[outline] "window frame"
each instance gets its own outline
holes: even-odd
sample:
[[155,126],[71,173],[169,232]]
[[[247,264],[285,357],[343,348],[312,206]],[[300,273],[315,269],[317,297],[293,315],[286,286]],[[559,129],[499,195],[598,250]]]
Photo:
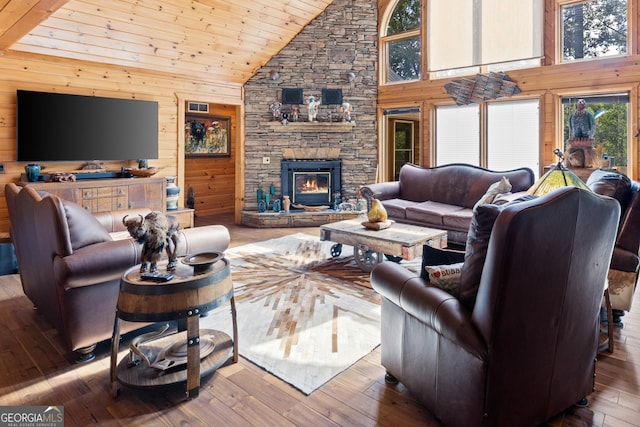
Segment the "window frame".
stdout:
[[586,3],[593,0],[555,0],[556,36],[555,34],[556,47],[555,64],[567,64],[578,63],[588,61],[594,61],[619,58],[623,58],[632,54],[637,49],[635,32],[629,30],[634,27],[635,20],[632,12],[634,8],[633,0],[627,0],[627,8],[626,13],[627,23],[626,46],[627,52],[623,54],[601,56],[568,60],[564,60],[564,32],[562,11],[563,7]]
[[[544,118],[544,101],[542,95],[533,95],[520,97],[500,98],[495,100],[473,104],[478,106],[479,134],[479,159],[477,165],[484,168],[488,168],[489,135],[488,126],[488,104],[515,102],[531,100],[537,101],[538,105],[538,122],[540,130],[538,136],[538,164],[542,166],[543,162],[542,148],[543,146],[542,123]],[[438,140],[437,111],[438,107],[455,107],[456,103],[447,102],[432,104],[431,113],[430,111],[432,124],[430,142],[431,164],[435,166],[439,165],[437,161]],[[538,176],[540,171],[534,170],[534,174]]]
[[630,177],[636,176],[638,160],[640,155],[638,152],[639,145],[637,136],[640,130],[636,128],[639,119],[638,106],[638,97],[639,91],[637,86],[625,85],[600,86],[597,89],[584,87],[570,90],[565,90],[554,92],[555,122],[555,143],[554,148],[558,148],[564,152],[566,141],[564,141],[564,122],[562,102],[562,98],[600,95],[625,92],[629,94],[629,106],[627,114],[627,170],[626,175]]

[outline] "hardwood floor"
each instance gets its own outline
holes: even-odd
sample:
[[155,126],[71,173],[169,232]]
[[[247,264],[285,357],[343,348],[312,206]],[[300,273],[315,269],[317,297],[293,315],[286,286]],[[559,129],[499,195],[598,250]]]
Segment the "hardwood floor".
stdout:
[[[239,363],[221,368],[213,375],[203,380],[199,397],[185,402],[183,388],[179,386],[158,391],[140,390],[123,387],[117,400],[110,397],[108,342],[99,346],[97,360],[84,365],[73,364],[65,353],[54,330],[38,315],[22,292],[18,275],[0,276],[0,310],[4,325],[0,330],[0,405],[64,405],[65,426],[103,425],[108,426],[173,426],[177,425],[270,426],[434,426],[441,425],[415,401],[403,386],[387,386],[384,381],[379,348],[310,395],[306,396],[241,357]],[[549,426],[640,426],[640,301],[636,301],[635,309],[624,317],[625,328],[616,328],[616,346],[614,354],[602,353],[598,357],[595,393],[589,396],[589,408],[572,408],[543,424]],[[257,229],[233,225],[231,214],[207,218],[196,217],[196,225],[219,223],[229,226],[233,246],[268,239],[299,231],[319,235],[318,228],[290,229]]]

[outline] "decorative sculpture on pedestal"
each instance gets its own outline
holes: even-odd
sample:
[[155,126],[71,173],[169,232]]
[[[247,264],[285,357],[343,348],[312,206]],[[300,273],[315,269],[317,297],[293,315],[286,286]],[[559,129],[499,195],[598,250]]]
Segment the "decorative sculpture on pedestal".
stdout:
[[177,234],[181,228],[179,220],[175,217],[171,215],[166,215],[157,211],[153,211],[144,216],[140,215],[130,218],[126,215],[122,220],[123,224],[127,229],[132,238],[142,245],[141,258],[141,265],[140,272],[143,273],[149,271],[153,273],[157,272],[157,262],[165,250],[169,261],[167,267],[167,271],[171,271],[175,270],[177,262],[176,250],[177,248]]
[[586,107],[586,101],[583,99],[578,99],[576,106],[576,110],[571,115],[569,119],[570,136],[565,153],[565,165],[568,167],[589,168],[593,167],[595,162],[594,137],[596,129],[596,124],[594,116]]

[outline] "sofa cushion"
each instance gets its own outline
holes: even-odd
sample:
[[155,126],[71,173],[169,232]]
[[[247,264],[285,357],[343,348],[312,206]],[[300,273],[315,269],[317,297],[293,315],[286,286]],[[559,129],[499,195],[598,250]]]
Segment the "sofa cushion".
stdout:
[[406,208],[406,220],[417,221],[427,224],[443,225],[443,217],[446,215],[464,209],[460,206],[451,205],[432,201],[427,201],[420,203],[415,203]]
[[406,219],[406,208],[415,204],[415,203],[407,200],[399,199],[395,198],[381,201],[387,212],[389,218],[400,219]]
[[459,294],[459,299],[463,305],[472,310],[474,305],[487,253],[488,246],[492,230],[496,219],[502,210],[511,205],[536,198],[536,196],[531,195],[527,195],[501,205],[493,204],[485,204],[477,206],[474,212],[468,232],[464,261],[461,271]]
[[93,215],[75,203],[68,201],[63,201],[68,227],[71,246],[74,251],[89,245],[112,240],[108,232]]
[[473,210],[470,208],[464,208],[447,213],[443,215],[443,226],[447,229],[455,229],[467,231],[470,225],[473,214]]

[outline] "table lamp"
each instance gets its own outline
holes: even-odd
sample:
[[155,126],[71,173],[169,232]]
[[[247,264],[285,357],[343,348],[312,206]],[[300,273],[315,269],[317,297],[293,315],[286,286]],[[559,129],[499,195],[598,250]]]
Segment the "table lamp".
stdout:
[[591,191],[580,178],[563,165],[564,156],[560,149],[556,149],[552,152],[559,158],[558,162],[531,187],[527,190],[527,194],[537,195],[540,196],[548,193],[556,189],[567,186],[573,186]]

